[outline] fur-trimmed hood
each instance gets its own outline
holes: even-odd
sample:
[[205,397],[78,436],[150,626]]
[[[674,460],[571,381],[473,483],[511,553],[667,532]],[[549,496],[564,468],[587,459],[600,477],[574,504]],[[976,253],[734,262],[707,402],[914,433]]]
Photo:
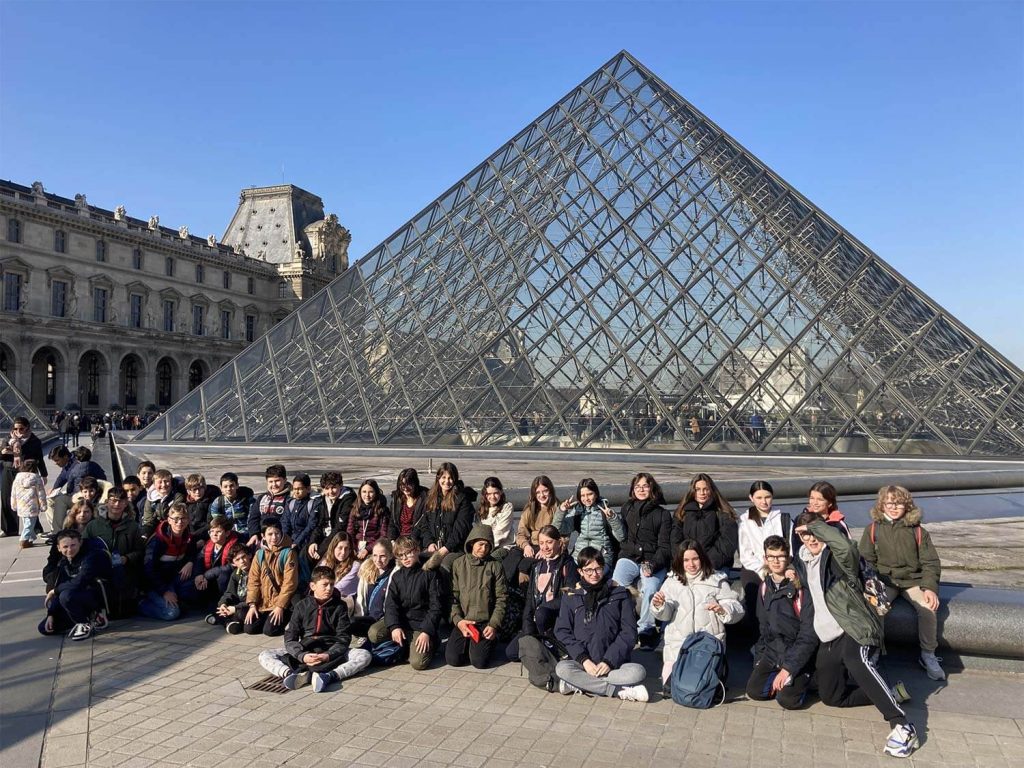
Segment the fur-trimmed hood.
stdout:
[[[911,527],[921,525],[923,516],[923,510],[915,505],[914,509],[907,511],[898,521],[890,521],[894,524],[902,524]],[[874,505],[871,510],[871,515],[873,522],[880,523],[890,522],[885,516],[883,511],[880,510]]]

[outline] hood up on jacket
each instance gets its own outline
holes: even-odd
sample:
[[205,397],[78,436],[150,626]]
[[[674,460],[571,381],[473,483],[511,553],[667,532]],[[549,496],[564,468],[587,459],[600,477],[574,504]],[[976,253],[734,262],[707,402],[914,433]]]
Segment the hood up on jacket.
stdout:
[[477,523],[472,528],[465,544],[465,550],[468,555],[472,555],[473,544],[477,541],[483,540],[487,542],[488,546],[488,555],[494,548],[494,541],[493,532],[491,526],[481,523]]

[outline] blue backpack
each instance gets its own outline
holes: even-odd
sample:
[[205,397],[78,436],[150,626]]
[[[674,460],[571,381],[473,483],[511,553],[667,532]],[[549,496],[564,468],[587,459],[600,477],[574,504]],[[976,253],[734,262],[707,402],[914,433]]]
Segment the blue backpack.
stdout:
[[725,645],[711,634],[702,631],[692,634],[683,644],[671,671],[670,682],[672,699],[677,704],[691,708],[706,709],[721,703],[725,698],[725,682],[728,672]]

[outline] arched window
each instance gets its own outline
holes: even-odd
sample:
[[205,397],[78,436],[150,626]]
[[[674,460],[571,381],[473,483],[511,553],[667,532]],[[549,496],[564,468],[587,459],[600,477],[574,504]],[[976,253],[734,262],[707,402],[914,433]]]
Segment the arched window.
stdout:
[[100,402],[99,392],[100,374],[100,362],[97,355],[92,354],[88,356],[85,365],[85,399],[87,404],[93,406],[98,406]]
[[57,367],[56,358],[52,355],[48,355],[45,360],[45,405],[56,405],[56,389]]
[[171,365],[169,361],[165,359],[159,362],[157,368],[157,394],[158,406],[164,407],[172,405],[172,390],[173,374]]
[[204,376],[202,365],[199,361],[195,361],[190,365],[189,372],[189,391],[193,390],[203,382]]
[[126,407],[135,406],[138,404],[138,367],[137,362],[132,358],[125,360],[124,369],[124,401]]

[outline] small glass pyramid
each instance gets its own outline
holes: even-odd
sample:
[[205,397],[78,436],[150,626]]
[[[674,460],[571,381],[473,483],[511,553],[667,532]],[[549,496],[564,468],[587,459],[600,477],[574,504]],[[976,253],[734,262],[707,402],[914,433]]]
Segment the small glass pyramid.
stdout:
[[12,428],[14,417],[23,416],[29,419],[32,431],[44,441],[53,436],[53,431],[46,420],[24,395],[4,374],[0,371],[0,439],[5,439]]

